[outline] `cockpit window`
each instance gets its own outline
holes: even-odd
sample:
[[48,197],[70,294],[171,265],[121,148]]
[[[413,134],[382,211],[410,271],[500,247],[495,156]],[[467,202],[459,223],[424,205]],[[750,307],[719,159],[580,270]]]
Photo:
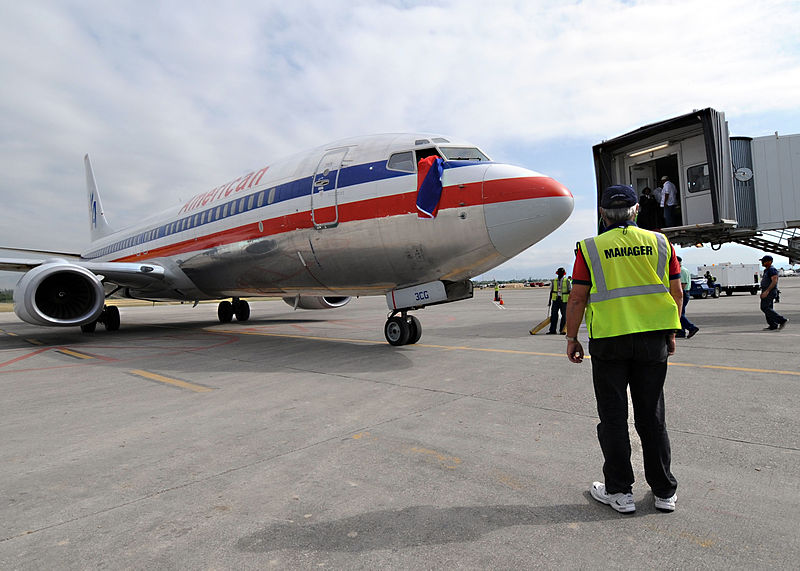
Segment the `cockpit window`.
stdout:
[[475,147],[445,147],[443,146],[439,148],[446,160],[454,161],[458,160],[479,161],[489,161],[488,157]]
[[408,151],[397,153],[391,155],[387,163],[387,169],[408,172],[415,172],[415,167],[414,160],[412,151]]

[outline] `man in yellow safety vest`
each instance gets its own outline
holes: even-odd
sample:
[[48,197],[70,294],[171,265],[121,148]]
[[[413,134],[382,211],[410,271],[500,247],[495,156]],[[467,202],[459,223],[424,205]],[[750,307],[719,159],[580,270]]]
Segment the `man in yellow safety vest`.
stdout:
[[[551,282],[551,293],[549,303],[551,307],[551,318],[549,330],[547,334],[553,335],[564,331],[566,314],[566,308],[571,288],[571,280],[566,275],[565,268],[561,267],[556,270],[557,279]],[[560,327],[556,330],[559,319],[559,312],[561,316]]]
[[604,482],[594,482],[590,490],[592,497],[621,513],[631,513],[636,510],[631,488],[634,482],[628,426],[628,403],[627,390],[629,386],[635,415],[635,427],[642,443],[645,477],[655,497],[655,508],[669,513],[675,509],[677,482],[670,469],[671,453],[665,420],[663,388],[667,370],[667,357],[675,353],[675,332],[680,329],[679,310],[682,305],[680,270],[674,249],[663,234],[641,229],[634,222],[639,208],[635,190],[628,185],[615,185],[606,189],[601,195],[600,211],[606,229],[598,236],[577,243],[572,290],[567,309],[567,356],[571,362],[582,363],[584,350],[577,336],[584,313],[588,332],[593,381],[600,422],[596,428],[604,459]]

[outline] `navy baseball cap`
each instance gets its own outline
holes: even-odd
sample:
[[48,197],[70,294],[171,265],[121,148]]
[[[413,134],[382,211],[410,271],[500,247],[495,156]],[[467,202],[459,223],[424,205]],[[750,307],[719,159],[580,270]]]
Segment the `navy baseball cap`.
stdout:
[[773,257],[770,255],[765,255],[758,261],[773,261]]
[[638,203],[638,197],[632,186],[626,185],[613,185],[605,189],[602,195],[600,206],[605,209],[614,208],[624,208],[633,206]]

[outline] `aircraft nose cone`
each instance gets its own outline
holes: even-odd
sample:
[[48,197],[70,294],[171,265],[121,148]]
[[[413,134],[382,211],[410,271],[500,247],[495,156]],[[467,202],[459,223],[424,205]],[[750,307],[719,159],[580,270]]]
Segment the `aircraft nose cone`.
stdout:
[[483,190],[484,214],[489,236],[496,250],[502,255],[508,258],[515,256],[551,233],[568,219],[574,209],[574,198],[568,189],[556,180],[533,171],[509,165],[495,165],[490,166],[484,175]]

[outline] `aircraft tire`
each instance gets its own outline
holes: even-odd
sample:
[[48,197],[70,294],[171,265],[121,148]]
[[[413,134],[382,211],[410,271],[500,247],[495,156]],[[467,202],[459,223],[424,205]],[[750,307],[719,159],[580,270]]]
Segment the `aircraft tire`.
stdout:
[[384,328],[385,337],[391,346],[401,346],[407,344],[411,333],[411,329],[407,321],[402,316],[395,316],[388,319]]
[[422,327],[420,321],[414,316],[409,315],[407,319],[410,330],[409,340],[408,338],[407,344],[414,344],[418,342],[421,337],[422,333]]
[[85,333],[91,333],[95,332],[97,325],[97,321],[93,321],[91,322],[80,326],[82,332]]
[[227,323],[231,322],[234,314],[233,305],[228,301],[223,301],[219,303],[218,310],[218,318],[221,323]]
[[105,327],[107,331],[115,331],[119,330],[121,322],[120,314],[118,307],[114,306],[107,306],[103,312],[103,322]]
[[234,313],[236,317],[237,321],[243,322],[248,320],[250,316],[250,306],[246,300],[239,300],[234,307]]

